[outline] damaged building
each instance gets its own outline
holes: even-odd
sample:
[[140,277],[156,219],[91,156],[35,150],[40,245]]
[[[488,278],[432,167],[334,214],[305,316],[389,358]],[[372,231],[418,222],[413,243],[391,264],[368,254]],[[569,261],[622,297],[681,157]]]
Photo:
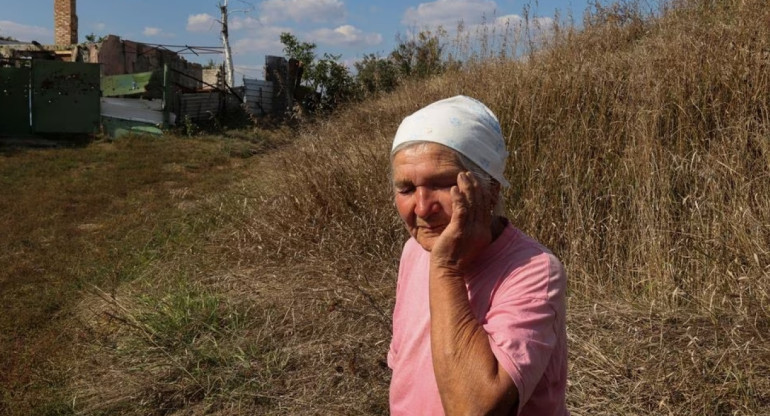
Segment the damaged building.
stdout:
[[[0,41],[0,66],[21,66],[34,59],[73,62],[96,63],[100,64],[102,76],[118,75],[152,71],[161,69],[166,65],[173,71],[186,75],[177,78],[178,87],[186,91],[196,91],[214,88],[222,77],[218,75],[219,69],[204,69],[200,64],[189,62],[178,52],[171,49],[177,46],[183,51],[191,49],[184,45],[164,45],[150,44],[122,39],[118,36],[110,34],[102,38],[97,42],[79,42],[76,0],[54,0],[54,44],[45,45],[34,40],[26,41]],[[220,53],[216,48],[206,48],[209,53]]]
[[197,63],[188,62],[182,55],[186,52],[200,54],[220,54],[222,48],[151,44],[122,39],[115,35],[108,35],[96,41],[79,42],[76,0],[54,0],[54,44],[45,45],[35,41],[0,40],[0,108],[0,136],[22,136],[59,133],[86,134],[102,132],[114,137],[123,132],[140,132],[158,134],[175,123],[176,118],[198,122],[210,122],[229,106],[237,106],[241,103],[226,93],[217,69],[207,70]]

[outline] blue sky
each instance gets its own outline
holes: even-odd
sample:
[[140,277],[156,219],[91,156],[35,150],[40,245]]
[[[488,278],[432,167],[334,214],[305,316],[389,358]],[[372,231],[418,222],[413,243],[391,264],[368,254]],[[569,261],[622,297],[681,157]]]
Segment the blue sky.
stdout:
[[[571,13],[578,22],[587,6],[587,0],[542,0],[538,2],[517,0],[372,0],[368,1],[340,0],[230,0],[230,34],[237,80],[243,77],[263,78],[264,55],[283,55],[279,37],[281,32],[289,31],[301,40],[316,43],[319,56],[325,52],[342,55],[342,61],[349,65],[366,54],[373,53],[385,56],[395,47],[397,34],[406,36],[416,29],[433,28],[441,25],[451,33],[461,19],[467,29],[483,23],[490,25],[519,21],[526,7],[546,25],[557,9],[563,18]],[[81,43],[87,34],[93,33],[98,36],[113,34],[122,38],[148,43],[205,46],[221,46],[218,19],[219,13],[218,0],[78,0],[79,36]],[[3,0],[0,10],[0,35],[27,41],[35,40],[44,44],[53,43],[53,0]],[[196,56],[188,54],[187,59],[196,62],[206,62],[210,59],[221,62],[222,57],[217,55]]]

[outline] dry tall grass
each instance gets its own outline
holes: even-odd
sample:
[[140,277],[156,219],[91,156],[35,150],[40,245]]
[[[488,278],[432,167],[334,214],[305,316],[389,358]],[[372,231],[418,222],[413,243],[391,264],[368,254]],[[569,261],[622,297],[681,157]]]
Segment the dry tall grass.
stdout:
[[[259,206],[250,228],[242,229],[244,258],[264,258],[251,250],[257,245],[275,255],[276,266],[295,264],[299,274],[284,275],[302,288],[307,305],[324,298],[352,309],[347,328],[317,326],[307,340],[315,345],[334,345],[341,332],[365,340],[377,322],[388,323],[376,311],[389,309],[395,261],[403,235],[393,215],[386,177],[388,144],[398,122],[405,115],[434,100],[461,93],[482,99],[500,116],[512,155],[508,173],[512,185],[506,195],[512,222],[552,248],[564,260],[570,274],[571,381],[569,399],[574,414],[770,414],[770,141],[768,112],[770,101],[770,11],[760,1],[679,2],[651,18],[636,3],[601,9],[586,17],[584,31],[559,28],[541,51],[529,54],[523,62],[484,59],[466,70],[404,88],[376,102],[363,104],[309,133],[283,158],[273,204]],[[326,402],[360,412],[359,402],[338,399],[352,391],[338,388],[330,396],[327,382],[314,393],[303,392],[321,410]],[[372,369],[385,352],[388,332],[380,329],[368,352]],[[366,380],[353,388],[384,395],[386,379]],[[377,296],[357,296],[361,284],[372,285]],[[310,323],[322,311],[305,308]],[[320,297],[316,291],[333,291],[336,297]]]
[[80,304],[79,325],[89,331],[68,380],[73,412],[151,414],[386,414],[389,373],[385,364],[398,255],[406,235],[394,211],[388,179],[388,151],[391,138],[402,117],[437,99],[463,93],[481,99],[498,114],[511,151],[507,207],[512,223],[553,249],[568,267],[570,366],[568,404],[574,415],[661,414],[770,415],[770,48],[770,10],[759,0],[723,1],[692,0],[669,5],[655,17],[643,14],[637,4],[597,9],[586,17],[583,31],[560,26],[541,49],[516,62],[496,57],[468,63],[466,69],[403,87],[375,101],[363,103],[304,130],[293,144],[254,159],[245,179],[222,187],[209,202],[218,229],[201,234],[200,249],[154,260],[144,277],[123,285],[113,296],[97,293]]

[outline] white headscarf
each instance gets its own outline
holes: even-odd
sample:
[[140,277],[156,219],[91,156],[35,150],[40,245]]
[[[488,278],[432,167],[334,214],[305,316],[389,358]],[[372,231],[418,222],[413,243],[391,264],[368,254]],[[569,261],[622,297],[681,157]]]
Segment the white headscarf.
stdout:
[[492,177],[505,187],[510,185],[503,175],[508,154],[498,119],[484,104],[472,98],[461,95],[435,102],[421,109],[404,119],[398,129],[394,139],[391,151],[395,150],[399,145],[414,141],[426,141],[444,145],[460,153],[475,163]]

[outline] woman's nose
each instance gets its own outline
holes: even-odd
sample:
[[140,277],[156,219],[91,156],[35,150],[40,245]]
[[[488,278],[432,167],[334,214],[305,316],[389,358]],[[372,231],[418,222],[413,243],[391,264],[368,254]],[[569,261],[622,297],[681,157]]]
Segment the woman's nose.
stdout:
[[435,193],[430,190],[423,187],[417,187],[415,194],[416,199],[415,214],[422,218],[426,218],[439,210],[439,203],[435,196]]

